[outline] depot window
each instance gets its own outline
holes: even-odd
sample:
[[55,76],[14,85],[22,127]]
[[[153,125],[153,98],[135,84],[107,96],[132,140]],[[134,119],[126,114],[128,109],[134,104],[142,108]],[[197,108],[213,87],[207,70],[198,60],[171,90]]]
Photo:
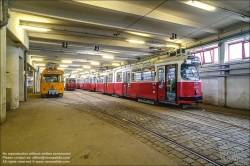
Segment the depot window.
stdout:
[[249,44],[250,40],[246,40],[244,41],[240,41],[232,42],[228,44],[228,60],[231,61],[229,60],[244,59],[249,58]]
[[206,64],[217,63],[218,61],[218,47],[216,46],[217,47],[204,48],[204,49],[192,52],[191,53],[192,55],[196,55],[196,56],[200,57],[202,64]]

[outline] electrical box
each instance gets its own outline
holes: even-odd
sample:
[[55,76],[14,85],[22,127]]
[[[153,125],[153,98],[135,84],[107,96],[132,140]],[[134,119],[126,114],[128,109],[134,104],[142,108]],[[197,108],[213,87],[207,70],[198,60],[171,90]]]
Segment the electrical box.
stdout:
[[187,55],[185,53],[185,49],[184,48],[180,48],[176,50],[176,54],[177,56],[182,55]]

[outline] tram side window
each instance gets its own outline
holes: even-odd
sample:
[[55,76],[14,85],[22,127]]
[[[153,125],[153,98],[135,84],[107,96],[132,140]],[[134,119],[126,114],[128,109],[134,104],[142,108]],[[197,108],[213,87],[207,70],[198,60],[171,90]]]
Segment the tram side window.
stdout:
[[116,82],[122,82],[122,72],[118,72],[116,78]]
[[108,82],[112,82],[113,80],[113,74],[109,74],[108,78]]
[[99,83],[103,83],[104,79],[104,77],[102,76],[100,77],[99,78]]
[[152,67],[147,67],[142,69],[142,81],[154,81],[155,79],[155,74],[154,67],[150,66]]
[[136,69],[132,70],[132,82],[140,82],[141,80],[141,67],[140,69]]
[[46,82],[62,82],[62,75],[58,74],[44,74],[43,77],[43,81]]
[[95,76],[93,79],[93,83],[96,83],[97,82],[97,78]]
[[164,81],[164,69],[163,68],[159,68],[158,71],[159,75],[158,76],[158,80],[160,81]]

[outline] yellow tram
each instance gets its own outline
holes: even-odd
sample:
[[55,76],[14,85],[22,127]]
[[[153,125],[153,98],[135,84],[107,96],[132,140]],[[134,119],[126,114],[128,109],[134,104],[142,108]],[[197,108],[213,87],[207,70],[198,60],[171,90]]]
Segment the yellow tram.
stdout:
[[51,64],[47,64],[47,68],[44,70],[43,71],[41,75],[41,82],[40,86],[41,90],[41,97],[53,96],[62,97],[64,92],[64,79],[63,77],[64,73],[62,70],[58,70],[55,63],[49,63]]

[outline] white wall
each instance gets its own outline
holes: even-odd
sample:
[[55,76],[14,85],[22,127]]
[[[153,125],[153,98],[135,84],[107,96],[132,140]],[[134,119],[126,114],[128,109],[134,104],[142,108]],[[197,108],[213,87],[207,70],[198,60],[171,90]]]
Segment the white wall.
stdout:
[[250,77],[248,76],[234,76],[232,77],[228,77],[226,83],[226,106],[229,107],[243,109],[250,109],[250,95],[249,82]]

